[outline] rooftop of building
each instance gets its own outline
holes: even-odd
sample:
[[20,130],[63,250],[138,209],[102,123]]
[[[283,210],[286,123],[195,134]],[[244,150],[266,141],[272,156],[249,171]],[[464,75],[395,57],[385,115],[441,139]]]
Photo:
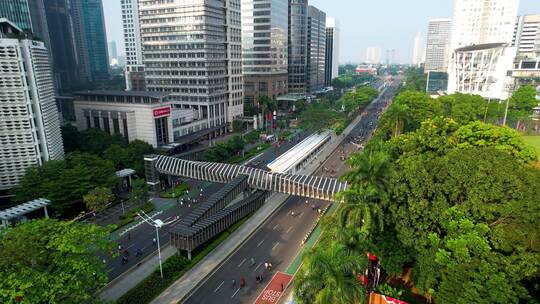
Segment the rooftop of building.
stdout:
[[111,96],[134,97],[142,97],[157,98],[159,99],[169,97],[171,93],[163,92],[141,91],[132,91],[110,90],[90,90],[86,91],[81,91],[73,93],[79,96]]
[[510,45],[506,43],[486,43],[488,44],[484,44],[472,45],[456,49],[457,52],[474,51],[484,50],[502,47],[506,47]]

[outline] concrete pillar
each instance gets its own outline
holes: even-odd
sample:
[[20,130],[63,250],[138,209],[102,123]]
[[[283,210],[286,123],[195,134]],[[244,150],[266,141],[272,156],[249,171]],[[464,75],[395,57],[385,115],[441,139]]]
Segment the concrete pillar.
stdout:
[[189,258],[187,259],[192,260],[191,251],[189,250],[187,251],[188,257]]
[[47,206],[44,206],[44,214],[46,218],[49,218]]

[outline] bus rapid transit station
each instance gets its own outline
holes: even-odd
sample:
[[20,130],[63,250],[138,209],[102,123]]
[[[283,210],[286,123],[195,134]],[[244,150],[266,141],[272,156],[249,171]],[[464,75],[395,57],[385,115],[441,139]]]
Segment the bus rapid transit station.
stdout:
[[270,171],[246,166],[211,162],[205,162],[193,161],[161,155],[145,155],[145,167],[147,182],[155,191],[160,188],[161,175],[175,176],[203,181],[227,184],[222,189],[197,206],[195,210],[173,226],[170,231],[171,242],[177,249],[186,251],[190,257],[192,251],[205,242],[222,232],[247,215],[256,211],[264,204],[270,192],[275,192],[319,200],[334,201],[337,193],[347,189],[347,184],[341,182],[334,178],[294,174],[310,163],[331,139],[331,133],[325,132],[311,135],[268,165]]
[[267,165],[271,172],[286,174],[294,174],[299,171],[308,163],[314,159],[323,148],[331,139],[331,133],[327,131],[326,132],[316,133],[308,137]]

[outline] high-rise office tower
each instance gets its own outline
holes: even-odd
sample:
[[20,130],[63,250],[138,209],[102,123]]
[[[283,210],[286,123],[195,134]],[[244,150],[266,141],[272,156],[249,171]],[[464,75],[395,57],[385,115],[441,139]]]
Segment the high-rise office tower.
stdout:
[[49,55],[44,43],[40,41],[27,39],[8,38],[10,33],[19,34],[22,30],[4,18],[0,18],[0,62],[2,62],[2,73],[0,73],[0,189],[8,189],[17,185],[28,167],[41,164],[49,160],[62,159],[64,154],[58,114],[55,102],[54,88],[49,63]]
[[49,31],[55,35],[50,35],[51,47],[51,52],[53,60],[53,69],[54,81],[58,89],[62,90],[76,85],[80,81],[79,62],[75,47],[75,41],[73,27],[71,19],[71,9],[70,0],[44,0],[47,22]]
[[511,47],[512,40],[517,16],[518,0],[485,0],[481,1],[475,0],[455,0],[454,14],[452,20],[452,30],[450,48],[451,53],[448,70],[448,93],[456,92],[476,94],[489,98],[497,98],[504,99],[510,94],[509,89],[511,80],[507,75],[512,66],[516,51],[515,47]]
[[453,18],[451,40],[451,51],[461,47],[491,43],[511,43],[519,4],[519,0],[455,0]]
[[540,58],[540,14],[536,14],[534,15],[529,15],[519,16],[516,23],[512,43],[517,49],[517,60]]
[[326,13],[313,6],[308,6],[307,33],[307,65],[306,72],[307,92],[314,93],[324,88],[325,84],[325,77],[326,41]]
[[143,61],[145,68],[146,88],[150,91],[169,92],[174,107],[193,110],[193,122],[186,126],[186,132],[191,133],[209,128],[226,132],[228,124],[237,116],[243,115],[243,96],[241,24],[240,0],[201,0],[166,2],[151,0],[139,0],[139,17],[142,45]]
[[414,42],[413,56],[412,60],[412,64],[416,66],[421,66],[424,62],[425,51],[424,47],[425,47],[422,36],[422,35],[419,31],[415,37]]
[[288,17],[289,30],[288,69],[288,80],[289,92],[296,93],[306,93],[307,77],[306,69],[307,67],[307,22],[308,0],[289,0]]
[[32,32],[33,30],[28,0],[4,0],[0,2],[0,18],[5,18],[10,21],[18,27],[23,30]]
[[327,17],[326,22],[326,44],[325,75],[325,86],[332,86],[332,80],[338,77],[339,71],[339,42],[340,30],[338,22],[335,18]]
[[382,61],[382,49],[379,47],[368,47],[366,50],[366,63],[371,64],[380,64]]
[[448,57],[451,26],[451,19],[429,19],[426,49],[426,58],[424,68],[424,72],[447,72],[447,67]]
[[242,0],[242,46],[244,89],[244,103],[251,106],[256,104],[259,96],[264,95],[274,99],[277,95],[286,93],[288,89],[287,85],[288,79],[287,73],[288,59],[287,47],[288,43],[288,0]]
[[125,71],[126,87],[127,90],[142,91],[146,89],[145,82],[145,78],[142,51],[141,36],[140,31],[139,16],[137,0],[121,0],[122,16],[124,36],[124,42],[126,58],[126,67]]
[[109,79],[109,70],[107,42],[102,0],[70,0],[70,4],[71,18],[73,23],[76,53],[79,62],[78,67],[78,71],[83,77],[82,81],[105,81]]

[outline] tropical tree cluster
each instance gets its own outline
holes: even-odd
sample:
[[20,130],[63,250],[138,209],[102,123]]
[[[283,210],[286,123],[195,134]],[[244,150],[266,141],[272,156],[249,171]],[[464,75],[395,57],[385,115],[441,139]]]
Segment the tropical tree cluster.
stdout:
[[362,107],[366,105],[378,96],[378,92],[377,90],[367,86],[363,86],[352,91],[346,92],[343,96],[342,100],[345,111],[350,113],[358,110]]
[[135,140],[128,143],[125,138],[118,134],[112,135],[97,129],[88,129],[80,132],[74,127],[70,125],[62,126],[62,134],[64,142],[65,152],[68,153],[78,151],[95,155],[112,162],[116,170],[120,170],[126,168],[134,169],[140,176],[144,176],[144,155],[154,153],[153,147],[149,144],[143,141]]
[[348,70],[343,73],[340,73],[340,76],[333,80],[332,86],[336,89],[345,89],[350,88],[374,81],[375,77],[371,75],[367,74],[363,74],[359,75],[355,74],[354,70],[357,69],[355,65],[354,68]]
[[511,129],[482,122],[487,104],[481,97],[458,94],[434,100],[420,92],[406,91],[401,93],[383,116],[379,129],[364,151],[351,157],[349,161],[351,170],[343,177],[351,187],[341,195],[343,200],[336,213],[323,222],[323,235],[319,245],[307,254],[295,284],[296,296],[300,303],[367,303],[365,290],[355,279],[367,262],[365,255],[368,251],[379,258],[384,273],[387,277],[400,278],[407,267],[412,267],[412,275],[404,279],[429,301],[440,303],[533,303],[539,291],[537,282],[540,278],[540,199],[537,192],[540,187],[540,171],[534,165],[538,159],[536,152],[522,141],[520,134]]
[[48,219],[43,219],[24,223],[12,228],[7,228],[0,233],[0,303],[21,303],[25,304],[44,303],[95,303],[94,292],[108,282],[105,265],[100,259],[99,254],[113,251],[112,243],[107,239],[108,233],[106,229],[101,227],[74,222],[64,222]]
[[234,136],[233,138],[227,141],[219,143],[215,146],[206,150],[203,155],[203,160],[207,161],[216,162],[222,162],[240,153],[244,148],[247,143],[247,141],[240,136]]

